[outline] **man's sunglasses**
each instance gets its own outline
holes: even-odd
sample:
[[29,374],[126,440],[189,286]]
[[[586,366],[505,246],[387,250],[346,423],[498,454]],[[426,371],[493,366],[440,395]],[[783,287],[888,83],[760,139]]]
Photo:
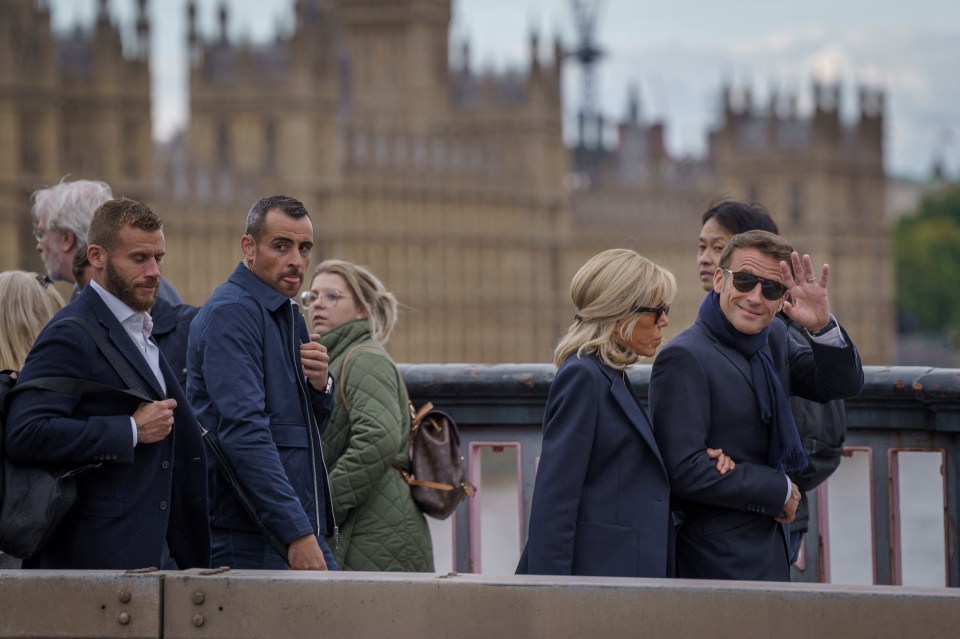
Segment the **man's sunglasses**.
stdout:
[[760,282],[762,295],[768,300],[773,301],[779,300],[787,292],[788,288],[782,283],[775,280],[766,279],[747,272],[734,272],[727,268],[723,268],[724,271],[731,274],[734,288],[741,293],[750,293]]
[[659,322],[662,316],[669,314],[670,309],[670,305],[666,304],[662,304],[657,307],[636,306],[631,309],[632,313],[650,312],[655,314],[655,323]]

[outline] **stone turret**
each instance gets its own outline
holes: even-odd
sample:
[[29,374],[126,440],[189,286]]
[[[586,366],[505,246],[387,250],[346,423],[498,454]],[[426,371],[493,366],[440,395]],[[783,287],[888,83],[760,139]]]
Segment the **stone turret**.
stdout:
[[144,59],[148,59],[150,52],[150,24],[148,18],[148,0],[137,0],[138,9],[136,22],[137,40],[137,45],[140,57]]

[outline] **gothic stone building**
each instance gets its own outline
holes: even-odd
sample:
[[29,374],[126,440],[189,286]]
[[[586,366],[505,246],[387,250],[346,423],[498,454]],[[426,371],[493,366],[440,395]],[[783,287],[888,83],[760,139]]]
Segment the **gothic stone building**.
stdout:
[[711,200],[724,196],[763,201],[796,246],[833,266],[831,302],[870,363],[890,363],[894,336],[889,231],[883,218],[882,101],[864,92],[860,120],[852,126],[840,121],[837,87],[817,87],[815,114],[804,118],[778,103],[763,112],[726,92],[724,120],[712,134],[708,158],[676,162],[665,151],[663,124],[642,122],[635,102],[614,149],[569,150],[562,144],[560,83],[564,54],[558,42],[547,57],[533,35],[525,68],[481,75],[471,69],[468,49],[448,45],[451,0],[293,0],[295,26],[266,45],[229,40],[229,12],[221,5],[219,33],[199,33],[193,0],[187,6],[190,93],[188,126],[170,142],[155,148],[150,141],[147,1],[137,0],[136,36],[122,40],[102,0],[94,29],[53,35],[44,1],[0,0],[0,207],[4,267],[40,268],[30,234],[29,191],[62,177],[105,179],[118,194],[145,199],[165,218],[169,259],[164,272],[189,302],[200,304],[237,264],[246,210],[259,197],[282,192],[305,201],[316,229],[314,261],[335,257],[367,264],[406,305],[389,347],[398,362],[549,362],[554,344],[573,318],[567,290],[572,273],[592,254],[615,245],[631,247],[674,270],[681,287],[668,335],[691,322],[701,295],[693,263],[700,216]]
[[70,33],[54,35],[50,23],[50,13],[47,3],[34,0],[0,0],[0,268],[42,268],[33,242],[29,196],[35,188],[53,183],[69,174],[69,179],[108,179],[117,195],[150,200],[155,190],[148,59],[149,37],[146,0],[138,0],[134,37],[124,44],[118,26],[110,19],[107,0],[98,0],[98,13],[92,29],[77,29]]

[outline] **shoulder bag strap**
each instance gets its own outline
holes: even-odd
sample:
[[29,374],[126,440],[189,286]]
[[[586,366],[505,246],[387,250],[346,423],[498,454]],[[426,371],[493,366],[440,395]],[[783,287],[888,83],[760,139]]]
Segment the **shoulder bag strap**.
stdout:
[[345,410],[349,411],[349,406],[345,393],[347,365],[350,357],[357,351],[363,349],[375,349],[378,347],[368,344],[361,343],[353,347],[344,357],[343,363],[340,368],[340,377],[337,381],[337,385],[339,390],[339,398]]
[[81,379],[65,377],[40,377],[17,385],[8,392],[8,396],[25,390],[36,389],[46,390],[79,397],[98,393],[115,392],[126,393],[142,401],[149,402],[155,401],[136,389],[118,389],[114,387]]
[[86,320],[77,316],[68,316],[59,320],[57,324],[68,321],[74,322],[80,325],[94,341],[101,352],[124,382],[128,388],[144,395],[149,395],[117,349],[101,334],[94,329]]

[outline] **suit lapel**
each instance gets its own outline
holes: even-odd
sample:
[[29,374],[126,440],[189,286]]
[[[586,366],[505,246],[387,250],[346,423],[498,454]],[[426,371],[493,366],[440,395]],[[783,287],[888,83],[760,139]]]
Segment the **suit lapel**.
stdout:
[[610,391],[632,424],[637,430],[643,439],[655,454],[661,466],[665,468],[652,429],[650,420],[631,390],[627,388],[626,384],[617,372],[609,370],[597,361],[598,366],[610,382]]
[[753,386],[752,374],[749,363],[739,352],[732,348],[721,343],[699,320],[695,325],[700,327],[704,334],[713,344],[714,348],[738,370],[744,377],[751,387]]
[[734,349],[715,341],[714,345],[717,350],[739,371],[750,385],[753,386],[753,382],[749,364],[745,358]]
[[97,292],[87,287],[81,293],[80,299],[88,304],[101,327],[106,330],[108,338],[136,372],[149,387],[158,398],[164,398],[165,394],[160,384],[145,358],[116,317],[102,300]]

